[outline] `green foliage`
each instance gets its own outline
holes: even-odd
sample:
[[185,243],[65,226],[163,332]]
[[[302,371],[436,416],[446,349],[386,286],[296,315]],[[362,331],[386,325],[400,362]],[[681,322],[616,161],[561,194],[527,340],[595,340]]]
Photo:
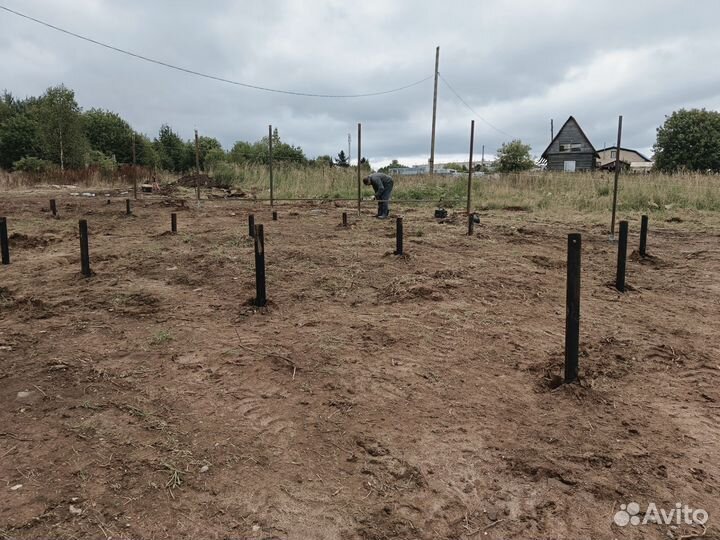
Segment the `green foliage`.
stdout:
[[337,158],[335,160],[335,164],[339,167],[345,167],[345,168],[349,167],[349,160],[347,156],[345,154],[343,150],[341,150],[338,154]]
[[152,141],[147,136],[139,134],[136,134],[136,160],[138,165],[150,168],[156,168],[160,167],[160,157]]
[[120,163],[132,163],[132,145],[133,131],[128,123],[115,113],[99,109],[91,109],[83,114],[84,127],[86,136],[91,148],[108,156],[115,156],[115,160]]
[[109,176],[117,170],[117,161],[111,156],[109,156],[98,150],[92,150],[88,153],[87,160],[87,164],[98,168],[103,175]]
[[530,145],[523,144],[518,138],[508,143],[504,143],[501,148],[497,150],[497,170],[500,172],[517,172],[532,169],[534,166],[534,162],[531,157],[530,153],[531,149]]
[[[185,171],[189,166],[188,146],[167,124],[163,124],[160,129],[158,136],[154,141],[153,145],[158,155],[160,167],[166,170],[177,172]],[[194,146],[192,149],[192,155],[194,155]]]
[[60,165],[62,171],[66,164],[73,167],[79,167],[83,165],[86,152],[89,148],[84,132],[81,111],[75,99],[74,92],[63,85],[50,87],[40,99],[36,106],[32,107],[32,112],[39,127],[40,143],[43,150],[44,157]]
[[210,148],[204,156],[204,166],[211,170],[220,162],[226,162],[228,157],[222,148]]
[[446,168],[454,170],[460,172],[468,172],[468,169],[466,165],[458,163],[452,162],[453,163],[449,163],[444,167]]
[[52,162],[35,157],[24,157],[13,163],[13,169],[19,171],[35,173],[43,173],[49,171],[52,167]]
[[[258,163],[267,164],[269,161],[269,138],[266,136],[254,143],[243,141],[237,141],[229,153],[229,160],[236,164],[253,163]],[[298,147],[282,142],[277,128],[273,130],[272,138],[273,152],[273,159],[285,163],[292,163],[307,164],[307,159],[302,149]]]
[[40,130],[37,121],[31,116],[27,114],[15,114],[7,117],[0,125],[0,167],[7,168],[13,167],[13,164],[25,157],[38,157],[42,155],[42,150],[40,142]]
[[693,171],[720,171],[720,112],[696,109],[688,110],[682,109],[672,113],[657,131],[657,139],[654,146],[655,158],[655,164],[658,169],[665,172],[675,172],[682,169]]
[[238,172],[235,165],[224,161],[219,161],[212,166],[212,175],[218,187],[226,188],[230,188],[237,184],[242,180],[241,176]]
[[390,164],[384,167],[382,167],[377,171],[379,172],[388,173],[390,169],[401,168],[409,168],[409,167],[403,164],[399,163],[397,159],[393,159]]
[[[201,168],[205,170],[208,165],[208,155],[212,153],[211,159],[215,159],[217,162],[217,156],[222,155],[224,160],[225,154],[220,143],[216,138],[204,136],[200,136],[198,140],[199,158]],[[194,148],[193,150],[193,161],[194,159]]]

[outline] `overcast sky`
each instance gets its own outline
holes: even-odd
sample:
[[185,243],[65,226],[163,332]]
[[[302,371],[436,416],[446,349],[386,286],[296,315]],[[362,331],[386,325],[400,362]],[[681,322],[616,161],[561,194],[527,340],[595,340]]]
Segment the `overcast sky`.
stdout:
[[[441,79],[439,86],[436,162],[468,157],[470,120],[476,119],[476,156],[484,145],[489,156],[511,136],[531,144],[534,156],[541,154],[549,141],[551,117],[557,129],[572,114],[597,148],[615,143],[618,114],[624,115],[623,145],[649,152],[666,114],[682,107],[720,108],[720,31],[720,2],[716,0],[607,0],[599,3],[580,0],[449,0],[421,3],[409,0],[265,0],[261,2],[218,0],[205,3],[187,0],[0,0],[0,4],[88,37],[162,61],[235,81],[307,93],[351,94],[381,91],[402,86],[433,75],[435,47],[440,46],[440,73],[476,113],[463,106]],[[302,147],[309,157],[347,150],[347,134],[352,133],[352,154],[355,159],[357,123],[363,123],[363,153],[375,167],[394,157],[411,164],[426,162],[429,155],[433,84],[431,79],[399,93],[354,99],[325,99],[268,93],[204,79],[148,63],[87,43],[0,10],[0,86],[20,97],[41,94],[49,86],[63,83],[74,90],[82,108],[101,107],[120,113],[137,130],[154,137],[162,123],[168,123],[184,138],[192,138],[193,129],[218,138],[227,149],[237,140],[256,140],[266,134],[268,123],[278,127],[283,140]]]

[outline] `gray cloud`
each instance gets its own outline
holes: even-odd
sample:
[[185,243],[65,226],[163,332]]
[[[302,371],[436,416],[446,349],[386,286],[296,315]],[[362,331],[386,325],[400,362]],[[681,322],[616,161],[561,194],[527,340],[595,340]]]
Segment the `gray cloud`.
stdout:
[[[716,0],[664,0],[608,1],[595,5],[577,0],[479,2],[454,0],[420,6],[409,0],[370,0],[351,4],[340,0],[240,2],[220,0],[206,6],[188,0],[155,2],[94,0],[64,0],[50,3],[39,0],[2,0],[3,5],[87,36],[164,61],[222,77],[265,86],[317,93],[360,93],[396,87],[432,74],[435,45],[441,45],[441,73],[478,114],[502,131],[495,130],[469,111],[441,81],[438,108],[437,160],[467,155],[470,119],[476,118],[476,154],[483,144],[490,155],[511,135],[530,143],[538,156],[548,142],[550,117],[558,127],[573,114],[597,147],[614,143],[618,114],[624,114],[624,144],[648,151],[665,115],[680,107],[720,108],[720,72],[713,67],[720,45],[714,25],[720,13]],[[188,139],[194,128],[219,138],[227,148],[237,139],[254,140],[264,135],[270,123],[278,127],[284,139],[303,147],[310,156],[346,149],[348,132],[355,139],[357,121],[363,123],[363,153],[374,162],[398,157],[420,162],[428,159],[432,94],[432,80],[397,94],[359,99],[321,99],[265,93],[202,79],[146,63],[71,38],[0,10],[0,85],[19,96],[40,94],[47,87],[61,82],[74,89],[82,107],[105,107],[121,114],[137,129],[154,136],[161,123],[168,123]]]

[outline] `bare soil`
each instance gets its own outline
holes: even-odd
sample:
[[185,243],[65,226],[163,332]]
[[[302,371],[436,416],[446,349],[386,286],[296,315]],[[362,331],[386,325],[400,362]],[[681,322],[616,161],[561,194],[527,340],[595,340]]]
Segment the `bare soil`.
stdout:
[[[678,222],[650,222],[649,258],[630,257],[625,295],[612,289],[617,246],[608,242],[605,217],[542,215],[519,211],[484,212],[472,238],[465,235],[465,217],[438,224],[431,208],[405,208],[405,257],[394,256],[394,223],[350,212],[350,228],[340,227],[342,209],[332,205],[279,207],[279,221],[270,221],[271,208],[239,200],[178,204],[158,199],[139,200],[127,217],[123,199],[59,198],[59,219],[50,217],[46,196],[14,194],[0,198],[0,214],[8,217],[12,263],[0,270],[0,538],[228,539],[261,538],[326,539],[695,538],[702,527],[655,525],[617,527],[612,515],[630,501],[672,509],[677,501],[710,513],[705,538],[720,538],[720,331],[720,256],[717,224],[689,215]],[[566,244],[569,232],[583,232],[580,384],[555,385],[563,363]],[[246,219],[250,210],[265,227],[269,306],[254,309],[254,257]],[[78,218],[89,220],[92,279],[80,277]],[[178,212],[178,235],[169,235],[170,211]],[[631,224],[630,246],[636,247],[640,215]]]

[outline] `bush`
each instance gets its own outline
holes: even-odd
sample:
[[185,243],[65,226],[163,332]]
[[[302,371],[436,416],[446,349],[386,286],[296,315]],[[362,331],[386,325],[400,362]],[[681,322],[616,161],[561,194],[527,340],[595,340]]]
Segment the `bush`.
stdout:
[[230,188],[241,181],[241,178],[236,168],[231,164],[223,161],[219,161],[214,164],[212,168],[212,175],[215,181],[215,185],[224,188]]
[[24,157],[17,161],[13,165],[13,169],[17,171],[36,173],[44,173],[48,171],[52,168],[53,164],[49,161],[34,157]]
[[103,176],[111,176],[117,169],[117,163],[114,158],[108,156],[97,150],[92,150],[88,155],[88,159],[87,161],[88,165],[97,167]]

